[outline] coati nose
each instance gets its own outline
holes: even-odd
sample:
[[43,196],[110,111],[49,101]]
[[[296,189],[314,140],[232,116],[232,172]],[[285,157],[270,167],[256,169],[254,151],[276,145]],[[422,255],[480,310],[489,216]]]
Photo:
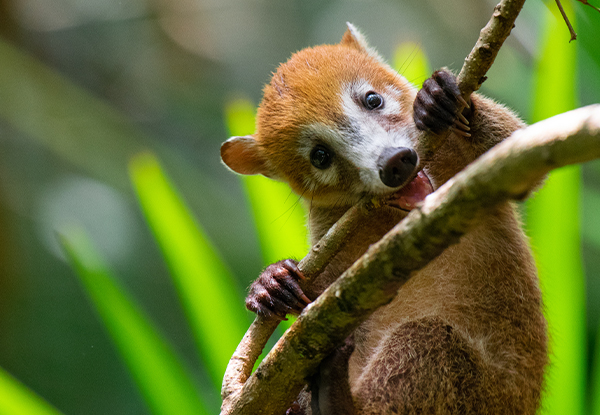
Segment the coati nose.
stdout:
[[388,148],[384,149],[377,162],[377,165],[379,169],[379,175],[381,180],[386,186],[393,187],[397,187],[404,183],[415,170],[418,160],[417,154],[413,149],[402,147],[398,147],[396,148]]

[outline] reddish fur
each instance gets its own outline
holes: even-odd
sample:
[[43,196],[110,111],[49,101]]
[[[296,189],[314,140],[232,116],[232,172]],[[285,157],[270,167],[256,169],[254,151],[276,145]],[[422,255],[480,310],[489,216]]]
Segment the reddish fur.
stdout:
[[[349,364],[349,380],[356,414],[423,413],[534,414],[538,408],[547,356],[546,324],[541,311],[541,300],[535,268],[514,207],[508,203],[490,212],[480,225],[408,281],[391,304],[380,309],[355,332],[356,347]],[[295,191],[309,200],[322,198],[325,202],[312,206],[309,223],[312,243],[316,242],[347,209],[347,205],[329,204],[324,195],[349,191],[342,181],[338,188],[320,187],[312,194],[302,185],[311,171],[310,162],[299,155],[296,149],[304,126],[317,121],[335,129],[343,113],[339,97],[342,85],[365,76],[376,91],[391,84],[402,91],[401,113],[393,121],[414,136],[419,133],[412,122],[412,105],[416,92],[404,79],[393,72],[355,35],[348,31],[339,45],[320,46],[300,51],[278,69],[266,90],[258,114],[256,141],[260,150],[243,148],[254,153],[252,157],[265,163],[262,173],[288,182]],[[437,188],[481,154],[524,124],[510,110],[488,99],[474,94],[470,140],[452,133],[431,160],[426,161],[424,169]],[[313,299],[406,214],[398,209],[385,207],[353,236],[347,248],[330,263],[307,295]],[[243,153],[233,140],[227,159],[233,159]],[[308,406],[306,395],[299,400]]]
[[[304,177],[311,169],[309,162],[298,155],[295,141],[302,131],[302,127],[315,122],[337,129],[336,121],[342,119],[343,113],[339,97],[343,86],[361,77],[369,81],[376,90],[391,84],[410,92],[403,97],[405,108],[411,108],[416,92],[405,79],[383,67],[376,57],[364,53],[349,45],[324,45],[302,50],[293,55],[289,61],[279,66],[270,83],[265,86],[263,100],[258,110],[256,139],[270,163],[270,169],[289,183],[293,190],[309,199],[319,198],[322,194],[340,189],[319,188],[313,195],[304,188]],[[408,112],[397,121],[408,124],[412,121]]]

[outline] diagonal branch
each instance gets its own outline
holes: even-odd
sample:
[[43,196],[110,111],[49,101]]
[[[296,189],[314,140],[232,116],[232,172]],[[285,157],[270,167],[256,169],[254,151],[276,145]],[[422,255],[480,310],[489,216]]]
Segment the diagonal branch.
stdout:
[[[495,6],[493,14],[484,28],[480,31],[480,35],[474,47],[465,60],[461,70],[457,77],[458,85],[464,100],[468,101],[472,93],[478,90],[487,78],[486,73],[491,67],[502,45],[509,35],[515,25],[515,21],[524,4],[525,0],[503,0]],[[435,151],[443,142],[448,135],[441,135],[427,134],[419,144],[421,153],[425,155],[424,159],[429,159]],[[458,111],[461,112],[463,108]]]
[[[342,250],[348,238],[355,230],[359,224],[364,222],[372,212],[381,205],[377,199],[364,200],[347,211],[332,227],[299,263],[298,267],[306,279],[299,282],[303,290],[310,285],[313,279],[317,277],[336,254]],[[239,392],[250,375],[254,365],[270,337],[279,324],[279,320],[266,318],[257,315],[232,356],[225,371],[221,393],[223,401],[222,410],[227,413],[226,409],[236,398],[236,393]]]
[[518,131],[482,156],[427,198],[421,207],[414,210],[366,253],[303,312],[296,322],[279,341],[245,385],[226,413],[238,415],[272,414],[283,413],[300,391],[307,377],[314,373],[320,362],[377,308],[391,301],[397,291],[414,273],[436,257],[472,228],[484,214],[494,207],[513,199],[522,199],[536,186],[546,173],[555,168],[600,158],[600,105],[593,105],[559,115]]
[[569,30],[570,34],[570,38],[569,42],[576,40],[577,36],[572,25],[571,24],[565,11],[560,1],[561,0],[555,0],[558,8]]
[[600,8],[597,7],[591,4],[586,0],[576,0],[584,4],[589,6],[599,12],[600,12]]

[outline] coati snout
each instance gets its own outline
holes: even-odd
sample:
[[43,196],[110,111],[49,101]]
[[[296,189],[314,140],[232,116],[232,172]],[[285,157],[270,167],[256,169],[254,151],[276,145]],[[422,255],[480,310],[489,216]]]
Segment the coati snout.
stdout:
[[404,147],[387,147],[382,152],[378,159],[377,164],[381,181],[387,186],[392,188],[400,186],[408,180],[414,172],[418,162],[418,154],[412,149]]

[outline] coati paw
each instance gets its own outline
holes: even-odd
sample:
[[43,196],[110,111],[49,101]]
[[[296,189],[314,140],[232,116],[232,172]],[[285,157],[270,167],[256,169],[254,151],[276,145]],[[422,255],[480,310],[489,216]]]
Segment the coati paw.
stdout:
[[297,267],[297,261],[286,259],[268,266],[254,283],[250,287],[249,293],[246,299],[246,307],[250,310],[264,317],[271,318],[276,318],[286,320],[285,315],[289,313],[299,314],[311,301],[303,292],[297,281],[305,278]]
[[460,109],[465,107],[468,115],[470,115],[469,106],[466,101],[462,98],[455,76],[444,68],[434,72],[432,76],[423,83],[423,87],[418,93],[413,105],[413,118],[418,129],[425,131],[431,131],[436,134],[440,134],[446,131],[451,130],[456,133],[465,137],[470,137],[470,129],[468,120]]

